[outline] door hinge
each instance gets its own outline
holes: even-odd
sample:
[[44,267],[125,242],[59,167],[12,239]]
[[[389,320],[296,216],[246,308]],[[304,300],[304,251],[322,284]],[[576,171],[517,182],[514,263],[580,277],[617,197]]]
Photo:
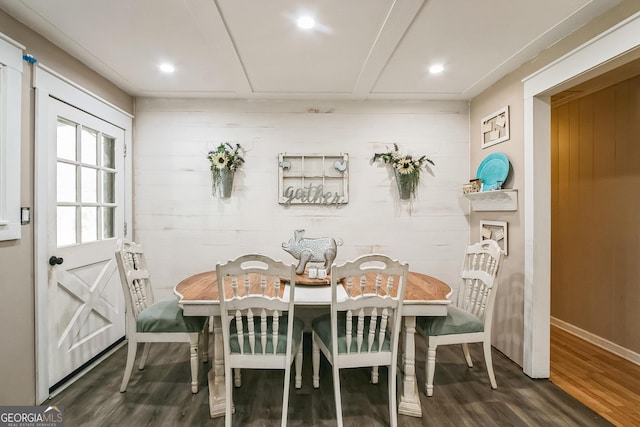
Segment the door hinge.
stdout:
[[128,226],[127,222],[124,222],[124,235],[126,238],[128,231]]
[[127,145],[125,144],[123,144],[123,157],[126,157],[127,155]]

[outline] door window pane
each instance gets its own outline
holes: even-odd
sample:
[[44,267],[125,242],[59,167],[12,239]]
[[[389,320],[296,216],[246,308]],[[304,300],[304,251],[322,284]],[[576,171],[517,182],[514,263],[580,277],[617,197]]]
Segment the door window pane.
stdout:
[[115,173],[109,172],[104,171],[102,175],[103,177],[103,203],[115,203]]
[[88,128],[83,127],[81,133],[81,161],[86,164],[97,165],[97,139],[98,133],[95,131]]
[[81,170],[81,199],[83,203],[93,203],[97,202],[97,170],[92,168],[82,167]]
[[76,202],[76,166],[60,162],[57,162],[57,202]]
[[106,239],[115,237],[114,229],[115,227],[115,218],[114,216],[115,212],[115,208],[109,207],[102,207],[103,215],[103,234],[102,239]]
[[81,207],[81,233],[82,243],[84,243],[98,240],[97,231],[98,230],[97,223],[97,207]]
[[76,207],[69,207],[57,206],[57,247],[74,244],[76,243]]
[[76,140],[76,124],[59,118],[57,124],[57,157],[63,159],[75,161],[77,158],[76,151],[77,153]]
[[102,166],[108,168],[115,168],[115,140],[111,137],[103,135],[103,145],[102,143],[103,151],[103,161]]

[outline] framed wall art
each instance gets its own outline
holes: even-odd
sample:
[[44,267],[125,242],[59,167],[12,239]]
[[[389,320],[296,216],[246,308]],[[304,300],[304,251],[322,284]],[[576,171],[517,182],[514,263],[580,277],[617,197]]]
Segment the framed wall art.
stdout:
[[498,243],[505,255],[508,255],[508,231],[507,222],[499,221],[480,221],[480,240],[491,239],[495,240]]
[[481,143],[483,149],[507,140],[510,138],[509,133],[509,106],[505,106],[492,114],[483,118],[481,122]]

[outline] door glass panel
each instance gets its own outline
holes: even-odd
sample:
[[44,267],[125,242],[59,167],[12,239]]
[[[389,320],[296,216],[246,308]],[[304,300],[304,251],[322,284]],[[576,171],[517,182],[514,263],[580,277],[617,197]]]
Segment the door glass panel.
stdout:
[[76,243],[76,207],[57,206],[57,247],[74,244]]
[[76,166],[60,162],[57,162],[57,202],[76,202]]
[[115,213],[115,208],[109,207],[102,208],[103,214],[103,234],[102,239],[113,238],[115,235],[114,231],[115,219],[114,215]]
[[115,137],[105,133],[101,125],[82,120],[72,120],[57,116],[56,144],[57,164],[56,199],[57,203],[58,239],[60,245],[71,245],[115,238],[120,230],[116,230],[120,214],[117,206],[119,178],[117,168],[120,162],[116,155],[119,136]]
[[77,159],[76,140],[76,124],[59,118],[57,122],[57,157],[63,159],[75,161]]
[[95,131],[88,128],[83,127],[81,134],[81,159],[82,163],[93,165],[97,165],[97,141],[98,133]]
[[103,198],[102,203],[115,203],[115,173],[103,171]]
[[98,231],[97,220],[98,220],[97,213],[97,207],[81,207],[81,233],[82,243],[84,243],[98,240],[97,231]]
[[81,201],[84,203],[93,203],[97,202],[97,170],[92,168],[82,167],[81,170]]
[[102,166],[106,168],[115,168],[115,142],[114,138],[104,135],[102,136],[103,141],[102,145],[103,149],[103,161]]

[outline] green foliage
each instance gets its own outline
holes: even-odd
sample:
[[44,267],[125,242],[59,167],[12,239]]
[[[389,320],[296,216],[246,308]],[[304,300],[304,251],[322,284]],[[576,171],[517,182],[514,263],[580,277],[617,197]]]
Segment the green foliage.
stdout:
[[397,179],[400,187],[404,186],[408,187],[409,194],[414,198],[415,192],[419,184],[421,169],[427,170],[431,164],[435,167],[435,163],[425,155],[415,159],[411,154],[404,155],[400,153],[398,145],[394,142],[393,149],[383,153],[374,153],[372,160],[374,162],[379,160],[393,167]]
[[213,185],[217,186],[221,179],[221,174],[225,171],[229,171],[234,172],[242,166],[245,162],[243,157],[244,153],[240,144],[235,144],[235,148],[231,143],[225,142],[227,143],[221,143],[215,150],[209,151],[207,158],[209,159]]

